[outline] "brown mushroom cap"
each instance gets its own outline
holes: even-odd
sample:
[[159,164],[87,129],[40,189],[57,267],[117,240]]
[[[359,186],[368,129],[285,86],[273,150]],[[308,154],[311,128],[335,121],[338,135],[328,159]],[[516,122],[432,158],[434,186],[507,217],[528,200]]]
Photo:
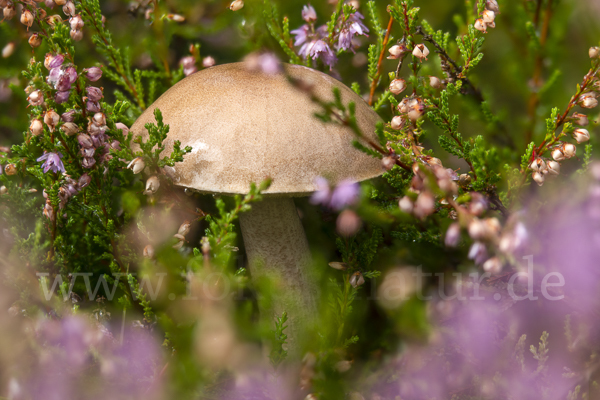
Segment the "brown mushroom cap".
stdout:
[[[283,74],[269,75],[248,70],[245,63],[235,63],[212,67],[191,75],[170,88],[141,115],[130,130],[136,135],[148,136],[143,124],[154,121],[153,110],[158,107],[162,112],[164,123],[171,127],[165,144],[167,153],[171,153],[174,139],[181,141],[182,147],[190,145],[193,151],[184,157],[184,162],[175,165],[176,184],[203,192],[230,194],[247,193],[250,182],[260,182],[267,177],[272,177],[272,185],[265,193],[301,196],[316,191],[314,180],[316,176],[325,176],[335,183],[344,179],[359,181],[379,176],[382,172],[380,161],[365,154],[352,146],[354,135],[349,128],[333,123],[324,123],[313,115],[321,108],[309,99],[308,95],[292,85]],[[321,99],[331,100],[334,86],[340,89],[344,104],[355,101],[357,122],[365,136],[377,141],[374,131],[379,117],[360,97],[342,83],[323,73],[303,66],[284,65],[286,72],[291,76],[312,85],[314,93]]]

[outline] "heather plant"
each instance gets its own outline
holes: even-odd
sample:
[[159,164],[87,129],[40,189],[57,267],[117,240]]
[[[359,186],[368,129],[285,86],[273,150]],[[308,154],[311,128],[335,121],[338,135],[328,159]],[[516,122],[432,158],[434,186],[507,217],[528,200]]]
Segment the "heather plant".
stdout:
[[[600,54],[596,23],[585,15],[585,6],[552,0],[535,0],[522,3],[472,0],[430,3],[411,0],[301,3],[271,1],[203,2],[139,0],[127,4],[94,0],[0,0],[2,61],[0,72],[0,186],[2,291],[0,295],[0,397],[12,399],[62,398],[361,399],[593,399],[598,397],[598,236],[600,169],[590,142],[597,118]],[[328,99],[317,96],[312,82],[287,79],[320,108],[314,116],[326,124],[342,125],[355,135],[355,148],[381,161],[382,177],[361,183],[316,175],[314,195],[296,201],[314,255],[309,275],[320,287],[317,311],[296,330],[302,334],[289,340],[293,310],[270,314],[282,285],[275,276],[251,279],[238,226],[238,217],[262,200],[272,181],[248,182],[248,194],[235,196],[206,195],[178,185],[177,166],[196,150],[169,137],[169,125],[158,108],[143,140],[128,129],[161,94],[184,78],[220,64],[239,61],[257,74],[286,74],[285,63],[302,65],[330,75],[352,88],[381,117],[374,132],[363,132],[357,122],[356,103],[345,103],[338,89]]]

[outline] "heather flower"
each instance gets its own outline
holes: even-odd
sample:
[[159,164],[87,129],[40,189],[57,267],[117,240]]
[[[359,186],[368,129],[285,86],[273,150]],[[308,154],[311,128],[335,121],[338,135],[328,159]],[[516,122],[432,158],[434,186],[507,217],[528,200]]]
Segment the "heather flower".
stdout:
[[356,234],[360,228],[362,224],[360,217],[353,211],[348,208],[340,213],[337,219],[336,224],[336,230],[341,236],[348,237],[352,236]]
[[45,162],[40,166],[43,168],[44,174],[51,170],[55,173],[62,172],[66,172],[63,164],[61,158],[63,157],[61,153],[48,152],[43,155],[37,159],[38,162],[43,161]]
[[458,244],[460,240],[460,236],[461,230],[460,224],[456,223],[452,223],[448,228],[446,232],[445,239],[445,245],[448,247],[456,247]]
[[101,110],[100,106],[98,102],[90,101],[88,100],[86,104],[86,109],[87,111],[96,113],[97,112],[101,112]]
[[57,104],[61,104],[67,102],[70,96],[71,91],[58,91],[55,96],[55,101]]
[[315,22],[317,18],[317,15],[315,10],[310,4],[303,6],[302,13],[302,17],[306,22],[311,23]]
[[96,67],[92,67],[83,70],[84,75],[86,76],[88,80],[94,82],[100,79],[102,75],[102,71],[100,68]]
[[319,204],[324,205],[328,205],[331,195],[331,191],[328,180],[322,177],[317,177],[314,181],[315,186],[317,190],[313,194],[310,199],[310,203],[315,205]]
[[488,257],[487,250],[485,244],[479,241],[475,241],[472,245],[470,249],[469,248],[468,258],[472,260],[477,264],[482,264]]
[[204,57],[202,61],[202,66],[205,68],[209,68],[215,65],[216,63],[215,59],[213,57],[209,56],[205,57]]
[[64,122],[74,122],[75,110],[71,110],[67,112],[66,112],[61,115],[61,120]]
[[92,101],[96,101],[96,102],[103,98],[103,94],[101,89],[96,87],[88,87],[90,86],[86,87],[86,91],[88,99]]
[[332,194],[330,199],[329,206],[333,209],[340,210],[347,206],[355,204],[358,200],[360,193],[360,187],[358,183],[348,180],[343,180],[337,185]]
[[258,54],[254,53],[247,56],[244,60],[247,69],[251,71],[261,72],[269,75],[273,75],[278,74],[281,70],[281,64],[278,58],[274,54],[270,53]]
[[362,35],[366,36],[369,31],[367,27],[362,23],[364,16],[358,12],[353,12],[347,19],[343,24],[340,30],[338,41],[338,49],[343,50],[352,50],[354,53],[354,49],[352,45],[352,42],[354,35]]

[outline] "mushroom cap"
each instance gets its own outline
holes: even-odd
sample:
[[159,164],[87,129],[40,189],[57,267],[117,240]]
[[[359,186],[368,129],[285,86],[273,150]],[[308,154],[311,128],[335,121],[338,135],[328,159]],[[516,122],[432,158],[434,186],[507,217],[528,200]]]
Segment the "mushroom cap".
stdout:
[[[249,70],[246,63],[233,63],[208,68],[187,77],[168,90],[141,115],[130,129],[135,136],[141,135],[145,140],[148,135],[144,125],[155,121],[153,113],[156,107],[162,112],[164,123],[171,126],[165,142],[165,154],[171,154],[174,140],[180,140],[182,147],[191,146],[192,152],[184,156],[184,161],[175,165],[175,184],[202,192],[229,194],[247,194],[251,182],[259,183],[269,176],[273,184],[263,193],[293,196],[308,195],[317,190],[314,180],[318,176],[324,176],[334,183],[347,179],[357,181],[369,179],[383,174],[380,161],[354,148],[352,141],[357,138],[349,128],[336,123],[324,123],[315,116],[321,109],[307,94],[291,84],[283,74],[270,75]],[[343,103],[355,102],[357,123],[365,136],[376,142],[375,125],[379,118],[363,99],[346,86],[324,73],[302,66],[284,64],[286,74],[312,85],[315,96],[329,101],[333,99],[332,88],[340,88]]]

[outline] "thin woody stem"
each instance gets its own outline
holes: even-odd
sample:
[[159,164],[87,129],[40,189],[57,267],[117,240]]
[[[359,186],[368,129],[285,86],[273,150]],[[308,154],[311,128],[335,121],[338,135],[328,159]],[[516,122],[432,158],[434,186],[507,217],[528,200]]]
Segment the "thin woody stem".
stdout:
[[373,104],[374,94],[379,80],[381,75],[381,69],[383,60],[391,29],[394,21],[392,17],[390,17],[383,42],[377,66],[377,73],[372,82],[371,81],[371,85],[369,99],[368,105],[372,106]]

